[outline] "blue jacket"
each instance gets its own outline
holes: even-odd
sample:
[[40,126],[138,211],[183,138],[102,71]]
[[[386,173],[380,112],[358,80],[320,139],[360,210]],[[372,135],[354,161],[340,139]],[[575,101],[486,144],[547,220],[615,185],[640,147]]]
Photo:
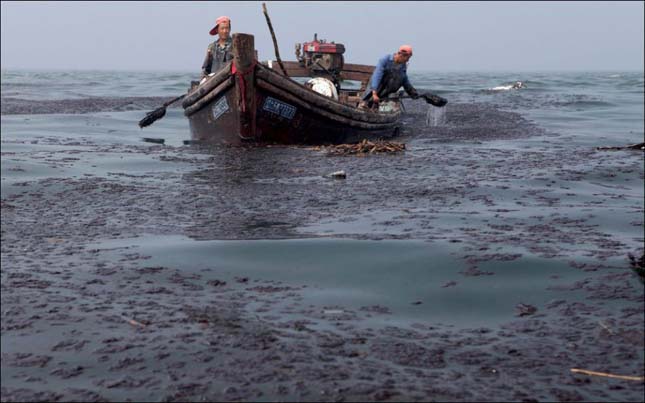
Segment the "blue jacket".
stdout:
[[379,60],[370,81],[371,90],[377,90],[386,71],[391,71],[399,74],[402,84],[406,90],[411,86],[407,74],[407,64],[398,64],[394,63],[394,59],[392,54],[388,54]]
[[380,59],[371,77],[368,87],[363,95],[362,100],[371,102],[372,95],[372,91],[377,91],[379,98],[386,97],[390,94],[396,93],[402,85],[405,90],[410,96],[414,96],[418,95],[416,90],[411,84],[407,75],[407,64],[398,64],[394,62],[394,58],[392,54],[388,54]]

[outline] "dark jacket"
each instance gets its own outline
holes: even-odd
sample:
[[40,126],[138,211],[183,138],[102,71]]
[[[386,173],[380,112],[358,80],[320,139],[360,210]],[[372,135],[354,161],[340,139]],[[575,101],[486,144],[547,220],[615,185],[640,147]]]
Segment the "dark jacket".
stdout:
[[208,45],[206,56],[202,66],[202,76],[204,76],[217,71],[227,62],[233,59],[232,48],[232,39],[229,37],[225,43],[224,47],[219,47],[218,40]]

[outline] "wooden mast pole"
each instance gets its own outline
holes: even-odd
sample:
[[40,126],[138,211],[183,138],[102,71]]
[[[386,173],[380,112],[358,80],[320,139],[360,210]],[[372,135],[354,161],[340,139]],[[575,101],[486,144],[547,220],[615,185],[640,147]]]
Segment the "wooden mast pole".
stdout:
[[265,3],[262,3],[263,12],[264,14],[272,37],[276,59],[284,75],[288,77],[287,72],[283,64],[279,54],[278,44],[267,9]]

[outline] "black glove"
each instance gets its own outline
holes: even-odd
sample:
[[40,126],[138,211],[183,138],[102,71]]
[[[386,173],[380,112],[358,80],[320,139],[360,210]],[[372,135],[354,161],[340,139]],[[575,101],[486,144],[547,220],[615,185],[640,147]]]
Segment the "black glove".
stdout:
[[447,104],[447,100],[446,99],[434,94],[424,94],[424,97],[428,103],[438,107],[442,107],[446,105]]
[[416,98],[417,100],[420,96],[416,90],[412,91],[409,94],[411,98],[416,100]]

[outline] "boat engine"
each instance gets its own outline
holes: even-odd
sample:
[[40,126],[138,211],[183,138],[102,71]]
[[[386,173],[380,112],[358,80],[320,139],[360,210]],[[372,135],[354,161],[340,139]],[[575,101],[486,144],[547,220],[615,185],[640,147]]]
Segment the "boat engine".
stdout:
[[324,77],[330,79],[337,85],[339,80],[341,70],[344,66],[344,59],[343,55],[345,48],[343,44],[338,44],[333,41],[329,43],[324,40],[318,40],[316,33],[312,42],[296,43],[296,57],[302,66],[308,69],[313,77]]

